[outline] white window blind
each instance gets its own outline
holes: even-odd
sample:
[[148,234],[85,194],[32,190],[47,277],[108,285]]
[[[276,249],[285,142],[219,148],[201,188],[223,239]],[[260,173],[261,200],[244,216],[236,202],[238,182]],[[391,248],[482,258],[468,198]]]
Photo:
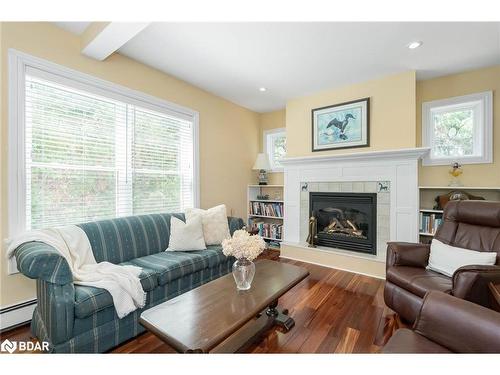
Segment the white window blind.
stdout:
[[109,96],[102,90],[82,89],[82,85],[72,85],[48,79],[46,74],[37,74],[37,69],[29,69],[25,79],[25,129],[26,229],[41,228],[126,215],[161,212],[175,212],[194,205],[194,130],[193,119],[182,115],[177,116],[166,111],[153,110],[119,98],[111,92]]

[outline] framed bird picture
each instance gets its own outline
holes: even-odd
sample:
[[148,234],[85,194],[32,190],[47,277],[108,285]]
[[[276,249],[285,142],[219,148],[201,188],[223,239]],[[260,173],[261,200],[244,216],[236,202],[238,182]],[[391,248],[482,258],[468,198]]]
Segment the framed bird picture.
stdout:
[[312,110],[312,151],[319,151],[369,146],[369,98],[365,98],[357,100],[315,109]]

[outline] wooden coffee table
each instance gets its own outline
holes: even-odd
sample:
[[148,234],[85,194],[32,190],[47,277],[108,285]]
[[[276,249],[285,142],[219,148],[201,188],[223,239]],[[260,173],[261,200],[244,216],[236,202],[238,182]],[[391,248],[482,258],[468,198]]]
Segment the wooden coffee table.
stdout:
[[232,274],[226,275],[147,310],[141,314],[140,323],[162,340],[179,352],[184,353],[231,353],[241,351],[260,338],[262,334],[274,325],[282,326],[285,331],[291,330],[295,323],[286,310],[277,309],[278,299],[293,287],[308,276],[309,272],[304,268],[288,264],[267,260],[260,260],[255,263],[256,273],[251,289],[247,291],[237,291]]

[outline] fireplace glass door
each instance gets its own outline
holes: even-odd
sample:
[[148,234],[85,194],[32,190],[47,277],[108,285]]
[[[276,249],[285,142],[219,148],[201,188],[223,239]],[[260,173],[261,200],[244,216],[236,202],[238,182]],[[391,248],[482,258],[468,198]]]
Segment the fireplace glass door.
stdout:
[[315,241],[315,245],[342,249],[364,253],[372,254],[376,254],[376,231],[377,233],[376,221],[377,193],[332,193],[310,192],[310,215],[315,217],[317,221],[317,237]]

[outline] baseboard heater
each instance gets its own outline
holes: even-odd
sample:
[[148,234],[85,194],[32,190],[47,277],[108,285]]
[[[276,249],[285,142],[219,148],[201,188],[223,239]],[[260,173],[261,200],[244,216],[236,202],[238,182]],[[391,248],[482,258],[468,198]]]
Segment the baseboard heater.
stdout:
[[31,321],[35,307],[38,301],[35,299],[27,301],[0,309],[0,331],[4,331],[12,329],[18,326],[23,325]]

